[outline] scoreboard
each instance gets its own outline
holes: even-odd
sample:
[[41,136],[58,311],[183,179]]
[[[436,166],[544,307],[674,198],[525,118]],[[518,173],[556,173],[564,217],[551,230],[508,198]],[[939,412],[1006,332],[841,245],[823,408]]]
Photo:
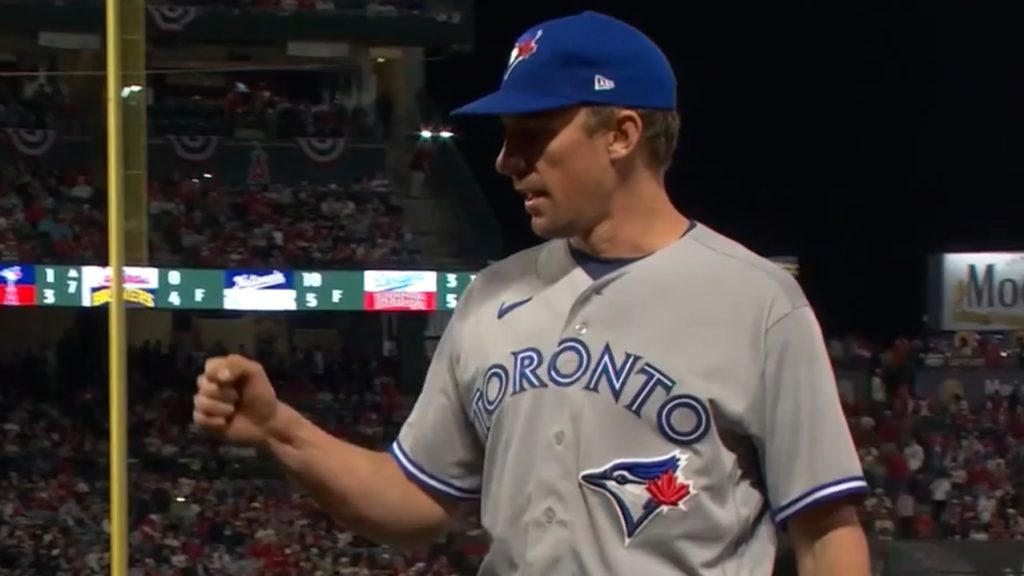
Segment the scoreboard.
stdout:
[[[430,311],[455,309],[462,293],[476,275],[472,272],[369,270],[364,271],[264,269],[206,269],[126,266],[123,270],[124,299],[127,307],[139,308],[197,310],[282,311],[321,310],[336,311]],[[17,264],[0,264],[2,306],[104,307],[111,302],[111,268],[102,266],[77,266]]]

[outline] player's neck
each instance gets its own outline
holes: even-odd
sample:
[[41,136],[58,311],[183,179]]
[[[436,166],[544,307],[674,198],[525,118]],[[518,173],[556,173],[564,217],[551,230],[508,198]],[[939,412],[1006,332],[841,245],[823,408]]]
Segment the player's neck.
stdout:
[[604,258],[636,258],[651,254],[677,241],[689,225],[688,219],[673,206],[665,190],[663,182],[647,181],[626,193],[616,195],[616,203],[610,211],[610,216],[585,233],[574,238],[572,242],[575,247],[593,256]]

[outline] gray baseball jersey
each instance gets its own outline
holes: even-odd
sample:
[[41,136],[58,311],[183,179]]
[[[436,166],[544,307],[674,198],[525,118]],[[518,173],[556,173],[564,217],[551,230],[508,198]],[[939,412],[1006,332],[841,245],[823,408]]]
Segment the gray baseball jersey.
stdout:
[[421,395],[390,452],[409,477],[427,489],[462,499],[480,499],[481,520],[492,541],[481,575],[731,574],[748,576],[771,573],[776,549],[776,527],[810,506],[865,490],[867,485],[839,403],[836,384],[816,317],[795,280],[783,269],[701,224],[671,245],[645,258],[595,272],[563,241],[552,241],[516,254],[482,271],[467,289],[438,346]]

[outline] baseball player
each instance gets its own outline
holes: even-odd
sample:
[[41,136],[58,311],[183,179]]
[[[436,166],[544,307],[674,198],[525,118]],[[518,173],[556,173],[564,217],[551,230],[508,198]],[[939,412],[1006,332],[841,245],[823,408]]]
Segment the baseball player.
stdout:
[[368,451],[331,436],[279,401],[261,366],[238,356],[211,359],[199,379],[193,418],[200,428],[265,449],[328,510],[353,531],[400,548],[434,541],[466,507],[479,500],[481,520],[492,541],[482,575],[764,575],[771,574],[779,529],[788,530],[802,576],[869,574],[867,547],[851,501],[867,488],[842,412],[834,378],[815,314],[790,274],[706,226],[687,219],[671,205],[663,184],[678,132],[675,76],[665,56],[643,33],[611,17],[589,11],[535,25],[515,43],[499,90],[455,112],[502,117],[507,139],[495,165],[522,197],[534,231],[548,242],[516,254],[482,271],[467,289],[436,350],[421,396],[388,454]]

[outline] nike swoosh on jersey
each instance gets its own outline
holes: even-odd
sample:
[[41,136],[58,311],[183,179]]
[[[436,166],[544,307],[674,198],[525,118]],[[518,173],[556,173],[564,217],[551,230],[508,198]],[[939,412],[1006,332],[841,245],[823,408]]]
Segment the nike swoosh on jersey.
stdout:
[[500,305],[497,313],[497,317],[499,320],[514,310],[526,304],[531,301],[533,297],[530,297],[522,300],[505,303],[504,302]]

